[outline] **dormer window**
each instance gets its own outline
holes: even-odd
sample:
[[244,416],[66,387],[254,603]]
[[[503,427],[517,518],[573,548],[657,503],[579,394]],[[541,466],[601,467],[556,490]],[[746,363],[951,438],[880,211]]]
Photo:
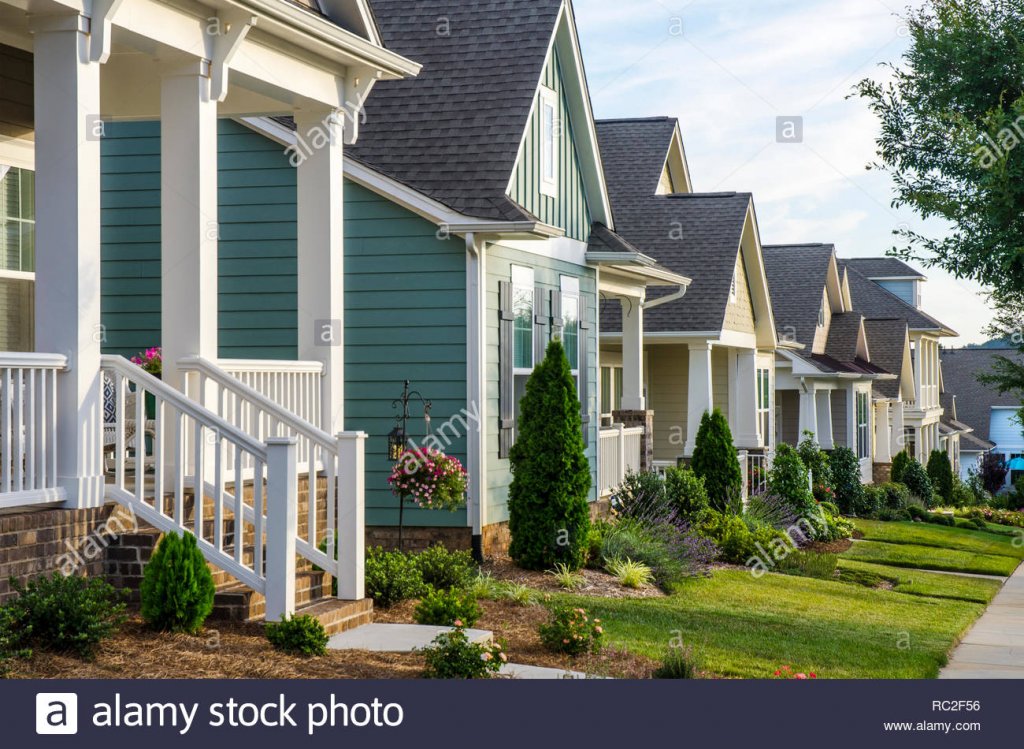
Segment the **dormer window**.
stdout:
[[558,107],[558,98],[554,90],[542,86],[540,98],[541,144],[540,154],[541,158],[541,169],[540,189],[542,194],[553,197],[557,197],[558,183],[558,142],[559,138]]

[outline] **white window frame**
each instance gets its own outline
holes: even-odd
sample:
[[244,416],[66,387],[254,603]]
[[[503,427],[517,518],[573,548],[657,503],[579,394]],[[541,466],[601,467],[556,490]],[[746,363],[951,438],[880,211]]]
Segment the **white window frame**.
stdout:
[[[870,415],[871,409],[870,394],[859,390],[855,395],[856,444],[858,459],[871,458],[871,444]],[[864,404],[863,417],[865,421],[861,422],[861,407],[862,401]]]
[[[540,174],[539,186],[541,194],[551,197],[557,197],[558,193],[559,151],[559,116],[558,95],[554,90],[542,86],[540,90],[538,111],[540,120],[540,162],[539,166]],[[550,128],[548,118],[550,114]]]
[[577,325],[576,338],[576,358],[577,366],[571,370],[574,377],[578,378],[580,371],[579,367],[580,361],[580,337],[582,332],[579,328],[579,310],[582,303],[580,292],[580,283],[577,277],[561,275],[560,280],[560,291],[562,302],[563,346],[565,342],[564,332],[568,324],[568,317],[567,312],[569,308],[568,302],[575,299],[576,305],[576,321]]
[[[756,371],[757,397],[756,401],[757,411],[757,424],[764,445],[769,445],[769,431],[771,424],[771,412],[773,408],[773,390],[771,380],[771,369],[766,367],[758,367]],[[767,400],[763,401],[765,394]]]
[[511,265],[511,279],[513,287],[513,306],[514,312],[517,297],[520,293],[524,294],[529,301],[531,312],[530,316],[531,326],[531,339],[528,351],[531,364],[528,368],[516,367],[517,356],[515,327],[513,330],[513,375],[527,375],[531,374],[537,363],[534,358],[533,337],[536,333],[533,322],[535,312],[533,305],[535,283],[534,278],[534,269],[525,266]]

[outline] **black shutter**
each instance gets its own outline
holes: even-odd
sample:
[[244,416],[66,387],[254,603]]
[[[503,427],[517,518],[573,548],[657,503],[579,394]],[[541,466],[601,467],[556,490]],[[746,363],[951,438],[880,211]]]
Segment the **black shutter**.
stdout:
[[534,359],[534,366],[539,365],[545,357],[548,340],[547,329],[550,322],[550,315],[547,311],[547,295],[543,287],[537,286],[534,293],[534,339],[533,343]]
[[561,291],[553,289],[550,293],[550,316],[552,329],[551,334],[552,339],[558,338],[561,341],[564,324],[562,309]]
[[579,299],[579,362],[578,366],[579,378],[579,395],[582,409],[581,414],[583,434],[585,443],[589,443],[589,426],[591,419],[589,407],[589,332],[591,325],[589,318],[589,310],[586,297],[581,295]]
[[499,286],[499,427],[498,437],[500,458],[507,458],[512,445],[515,419],[513,358],[514,322],[515,316],[513,306],[513,284],[508,281],[500,281]]

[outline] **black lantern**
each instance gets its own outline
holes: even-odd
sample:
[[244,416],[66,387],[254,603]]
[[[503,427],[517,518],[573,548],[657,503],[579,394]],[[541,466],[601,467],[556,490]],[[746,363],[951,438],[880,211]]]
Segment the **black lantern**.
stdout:
[[406,437],[404,431],[403,426],[397,426],[388,434],[388,456],[391,461],[398,461],[401,457],[406,448]]

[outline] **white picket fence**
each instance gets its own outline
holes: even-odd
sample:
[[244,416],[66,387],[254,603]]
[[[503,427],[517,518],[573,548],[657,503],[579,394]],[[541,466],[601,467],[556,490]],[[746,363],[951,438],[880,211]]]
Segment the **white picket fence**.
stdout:
[[598,486],[600,495],[606,496],[620,486],[628,472],[640,472],[643,427],[628,428],[620,424],[609,428],[600,430],[598,456]]
[[65,356],[49,354],[4,352],[0,356],[0,508],[60,501],[67,495],[57,483],[57,378],[68,364]]

